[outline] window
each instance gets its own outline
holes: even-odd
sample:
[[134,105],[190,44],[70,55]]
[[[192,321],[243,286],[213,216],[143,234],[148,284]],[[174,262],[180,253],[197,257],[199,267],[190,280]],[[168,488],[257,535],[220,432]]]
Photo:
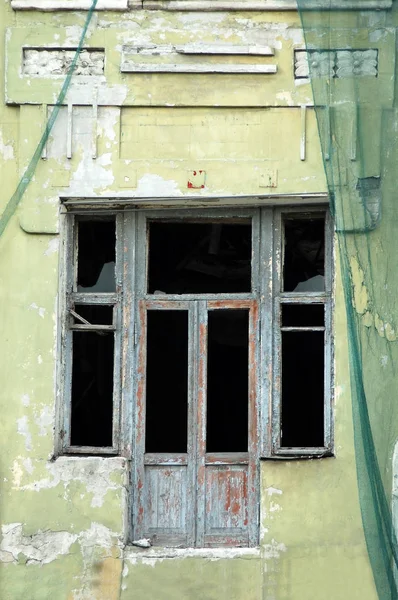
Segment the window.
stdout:
[[64,452],[108,455],[122,452],[132,457],[132,540],[149,536],[153,544],[184,547],[253,546],[258,543],[259,511],[259,459],[330,455],[331,451],[331,241],[329,217],[323,209],[258,209],[122,212],[118,214],[68,214],[65,322],[63,338],[65,373],[64,424],[61,437]]

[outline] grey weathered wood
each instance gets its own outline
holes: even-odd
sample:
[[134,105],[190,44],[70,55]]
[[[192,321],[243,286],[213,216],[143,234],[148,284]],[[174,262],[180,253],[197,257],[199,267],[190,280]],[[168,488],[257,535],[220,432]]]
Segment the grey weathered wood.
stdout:
[[[107,214],[112,211],[136,210],[141,213],[145,209],[174,211],[183,209],[187,211],[191,209],[198,210],[205,209],[214,210],[214,205],[218,209],[247,208],[249,204],[251,208],[264,206],[313,204],[317,205],[328,202],[328,194],[324,192],[313,193],[309,192],[301,194],[292,193],[288,194],[266,194],[223,196],[198,196],[187,194],[183,196],[165,197],[146,197],[134,196],[128,197],[117,194],[108,198],[69,196],[60,198],[62,205],[71,213],[83,211],[87,214],[96,214],[100,213]],[[222,213],[218,210],[218,218],[222,218]]]
[[[259,529],[259,455],[266,458],[283,459],[330,455],[333,449],[332,380],[333,347],[330,341],[332,330],[332,231],[330,217],[326,217],[325,274],[325,292],[281,292],[282,244],[281,218],[283,213],[317,217],[326,213],[318,208],[272,207],[180,210],[174,209],[129,211],[117,215],[116,232],[116,294],[96,294],[71,292],[76,286],[77,228],[73,214],[66,217],[68,224],[65,235],[65,307],[61,343],[62,358],[65,364],[63,387],[65,400],[61,434],[64,450],[73,454],[96,454],[133,456],[131,478],[131,513],[133,521],[132,539],[151,536],[155,544],[179,546],[216,546],[257,545]],[[147,220],[165,219],[209,220],[221,223],[252,219],[252,292],[245,294],[193,294],[147,295],[148,252]],[[70,323],[67,318],[68,311],[77,303],[114,305],[115,318],[114,403],[114,444],[112,448],[70,447],[70,405],[72,330],[89,326]],[[189,314],[188,359],[188,446],[185,454],[145,454],[146,315],[148,310],[171,310],[187,310]],[[208,310],[249,310],[249,445],[246,453],[206,453],[207,323]],[[280,448],[280,331],[324,330],[327,342],[325,347],[325,445],[320,448]],[[281,305],[286,304],[325,304],[325,327],[279,328]],[[217,507],[215,499],[224,496],[226,505],[232,493],[235,513]],[[165,510],[166,500],[174,505],[170,514]],[[108,330],[112,327],[94,325],[93,330]],[[120,397],[122,402],[120,415],[118,411]],[[271,421],[274,439],[271,444]]]
[[[274,331],[274,345],[272,374],[273,388],[272,411],[272,441],[271,456],[319,456],[330,455],[332,448],[331,414],[332,408],[332,325],[331,319],[332,299],[332,234],[328,210],[321,213],[314,211],[295,211],[291,209],[281,209],[275,211],[275,222],[274,226],[275,238],[275,245],[274,256],[277,260],[276,268],[274,268],[274,309],[273,313]],[[282,342],[281,335],[282,331],[325,331],[324,396],[324,445],[320,448],[291,448],[281,447],[281,389],[283,381],[283,375],[281,371],[281,350]],[[283,265],[284,259],[283,254],[278,260],[278,254],[284,247],[283,214],[297,214],[297,218],[323,216],[325,220],[325,289],[324,293],[314,292],[282,292]],[[281,327],[281,307],[283,303],[296,304],[323,304],[325,308],[325,327]]]
[[260,452],[261,456],[271,455],[271,425],[273,384],[272,371],[273,337],[273,318],[274,271],[280,261],[280,252],[278,246],[274,247],[273,209],[264,207],[261,211],[260,246],[260,272],[259,279],[260,287],[259,291],[260,297],[260,341],[261,371],[259,385],[260,424],[259,428],[260,442]]

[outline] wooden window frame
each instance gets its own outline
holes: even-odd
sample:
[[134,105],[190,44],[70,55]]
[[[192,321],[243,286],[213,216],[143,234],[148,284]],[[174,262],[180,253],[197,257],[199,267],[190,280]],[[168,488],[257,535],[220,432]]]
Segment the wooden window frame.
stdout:
[[[268,439],[268,447],[264,449],[264,454],[278,458],[316,457],[329,456],[333,454],[333,388],[334,377],[333,324],[333,288],[334,280],[333,231],[330,212],[313,207],[307,210],[301,210],[289,208],[277,209],[274,215],[274,252],[275,268],[273,272],[273,327],[274,331],[273,356],[272,426],[272,432]],[[320,304],[324,306],[325,321],[324,328],[308,327],[308,330],[324,329],[325,339],[324,372],[324,445],[317,447],[281,447],[281,408],[282,404],[281,397],[283,378],[281,371],[281,335],[284,328],[281,325],[281,309],[284,304],[295,304],[299,305]],[[325,217],[325,256],[324,260],[325,268],[325,290],[321,292],[287,292],[282,290],[282,284],[284,260],[284,234],[283,219],[285,217],[309,218],[318,216]]]
[[[131,477],[131,539],[136,540],[151,534],[145,526],[144,469],[159,459],[143,451],[145,376],[144,312],[149,309],[160,310],[169,309],[188,310],[191,335],[189,361],[191,371],[196,369],[195,397],[190,419],[197,419],[199,435],[191,437],[188,454],[195,457],[190,466],[188,490],[192,490],[196,509],[190,511],[187,536],[183,539],[168,533],[158,538],[159,543],[186,547],[239,546],[255,547],[259,540],[259,459],[280,460],[329,456],[333,454],[333,346],[332,339],[333,319],[333,230],[330,215],[325,205],[210,208],[178,208],[120,210],[105,207],[73,207],[70,214],[63,215],[67,225],[63,228],[61,273],[65,273],[60,291],[62,321],[60,351],[61,359],[57,446],[55,454],[122,455],[132,460]],[[235,218],[252,219],[252,291],[244,294],[200,294],[162,295],[148,294],[146,290],[147,256],[146,231],[148,220],[226,220]],[[253,363],[249,383],[253,435],[249,436],[249,453],[232,456],[206,453],[203,448],[205,416],[205,399],[198,382],[204,381],[206,366],[198,351],[206,342],[206,325],[207,311],[222,308],[245,308],[250,310],[250,363]],[[292,303],[324,303],[325,310],[325,444],[316,448],[283,448],[280,443],[281,414],[279,385],[280,343],[279,313],[281,305],[288,301]],[[88,304],[113,304],[115,333],[113,447],[73,447],[70,443],[71,337],[74,329],[85,329],[77,325],[71,326],[70,309],[76,302]],[[284,215],[302,218],[325,214],[325,293],[303,293],[281,292],[283,232],[282,222]],[[193,491],[204,477],[207,466],[217,464],[228,468],[232,460],[237,465],[249,464],[251,496],[248,506],[249,524],[247,536],[214,535],[205,530],[205,502],[203,484],[197,495]],[[80,219],[97,219],[111,217],[116,218],[116,294],[85,294],[75,291],[77,244],[76,223]],[[164,456],[164,466],[183,464],[186,458],[182,456]]]

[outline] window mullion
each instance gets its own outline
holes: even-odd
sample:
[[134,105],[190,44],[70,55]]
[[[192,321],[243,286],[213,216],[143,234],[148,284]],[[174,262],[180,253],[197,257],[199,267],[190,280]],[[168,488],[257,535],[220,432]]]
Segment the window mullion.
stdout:
[[197,367],[196,386],[195,395],[197,399],[196,426],[196,441],[197,495],[196,546],[203,547],[204,545],[206,514],[206,468],[205,464],[206,442],[206,415],[207,393],[207,332],[208,326],[207,301],[197,301],[196,323],[197,339],[196,345]]
[[278,283],[277,270],[281,260],[278,241],[279,230],[277,224],[274,224],[274,212],[272,208],[262,208],[260,224],[260,254],[259,277],[260,307],[260,351],[259,372],[260,382],[259,386],[260,424],[260,455],[266,457],[271,455],[272,451],[271,431],[272,427],[271,416],[272,401],[273,365],[273,295],[275,287]]
[[188,345],[188,437],[187,452],[188,456],[187,467],[187,480],[188,488],[187,492],[188,502],[187,506],[188,510],[187,517],[187,545],[191,547],[195,545],[196,531],[196,521],[197,499],[196,480],[197,472],[196,455],[198,443],[197,436],[197,416],[198,404],[197,400],[198,380],[198,351],[199,337],[198,332],[199,306],[199,302],[190,302],[189,314]]

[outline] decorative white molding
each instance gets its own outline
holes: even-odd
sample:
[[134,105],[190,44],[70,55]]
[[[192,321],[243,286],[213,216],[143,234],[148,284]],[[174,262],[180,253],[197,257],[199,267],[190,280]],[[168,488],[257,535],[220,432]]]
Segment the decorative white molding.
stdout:
[[277,72],[277,65],[256,65],[234,64],[198,64],[163,64],[159,63],[155,64],[147,63],[123,63],[120,71],[126,73],[193,73],[198,74],[211,73],[215,74],[219,73],[226,74],[273,74]]
[[[143,0],[143,8],[149,10],[155,9],[172,10],[206,11],[239,10],[268,10],[272,11],[289,10],[297,10],[297,0]],[[333,0],[333,9],[353,9],[357,10],[390,8],[392,5],[392,0]],[[330,9],[330,0],[304,0],[303,5],[307,4],[312,9]]]
[[249,46],[226,44],[188,44],[176,46],[167,45],[123,46],[121,72],[126,73],[215,73],[242,74],[272,74],[277,72],[277,66],[273,64],[233,64],[220,62],[215,64],[191,62],[190,56],[199,55],[219,56],[224,55],[273,56],[274,50],[267,46]]
[[274,56],[274,50],[268,46],[260,46],[252,45],[254,46],[227,44],[187,44],[185,45],[179,45],[175,47],[176,52],[181,54],[192,55],[242,55],[265,56]]
[[338,78],[357,76],[360,77],[364,76],[377,77],[378,71],[378,54],[377,50],[370,49],[370,50],[347,51],[341,50],[336,52],[336,62],[335,73]]
[[[11,0],[11,7],[15,10],[27,10],[50,11],[81,10],[85,11],[90,9],[92,5],[92,0]],[[96,11],[112,10],[113,11],[127,11],[130,5],[131,8],[137,7],[142,8],[142,0],[130,0],[130,4],[127,0],[98,0],[96,7]]]
[[[297,10],[297,0],[292,0],[98,0],[96,11],[106,10],[121,11],[142,9],[151,10],[192,11],[216,11],[251,10],[255,11],[262,10],[272,11],[291,10]],[[92,0],[11,0],[11,5],[14,10],[62,11],[69,10],[89,10],[92,5]],[[333,9],[373,10],[378,9],[391,8],[393,0],[333,0]],[[328,0],[311,0],[311,9],[328,9],[330,5]]]
[[[68,72],[75,55],[76,49],[28,48],[24,48],[23,53],[23,57],[22,74],[28,76],[48,77],[60,75],[65,76]],[[79,55],[74,73],[75,76],[83,75],[88,76],[99,76],[104,75],[104,66],[105,52],[101,50],[84,49]]]
[[378,49],[360,50],[349,49],[347,50],[331,50],[320,51],[312,50],[295,50],[295,79],[316,78],[326,77],[333,78],[364,77],[378,77]]

